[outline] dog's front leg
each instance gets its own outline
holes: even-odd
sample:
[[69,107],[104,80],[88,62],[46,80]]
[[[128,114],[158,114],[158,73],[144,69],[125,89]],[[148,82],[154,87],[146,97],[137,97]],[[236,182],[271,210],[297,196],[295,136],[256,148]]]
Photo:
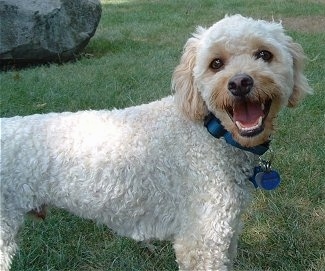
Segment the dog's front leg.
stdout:
[[178,237],[175,240],[174,245],[177,261],[179,265],[179,269],[186,271],[195,270],[227,271],[232,270],[233,261],[236,255],[237,240],[239,224],[239,215],[235,215],[227,214],[230,216],[221,218],[219,213],[219,220],[214,220],[211,215],[210,219],[206,217],[198,221],[198,223],[194,222],[189,228]]
[[231,270],[232,263],[231,262],[228,251],[228,248],[221,246],[213,241],[209,241],[201,242],[203,241],[185,240],[178,240],[174,243],[174,247],[178,264],[179,266],[179,270],[190,271],[201,270],[209,271],[207,270],[220,271],[227,271]]

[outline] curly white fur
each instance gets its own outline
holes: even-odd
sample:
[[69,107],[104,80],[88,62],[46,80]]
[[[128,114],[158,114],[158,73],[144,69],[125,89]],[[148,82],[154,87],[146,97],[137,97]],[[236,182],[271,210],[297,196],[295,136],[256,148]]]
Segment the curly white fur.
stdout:
[[[157,239],[173,241],[179,267],[183,270],[230,270],[235,255],[240,216],[246,205],[251,185],[247,180],[256,164],[256,156],[228,145],[224,141],[213,138],[203,126],[203,117],[210,111],[220,118],[223,124],[241,144],[248,146],[258,145],[271,134],[275,117],[281,107],[288,104],[295,105],[305,92],[312,92],[302,72],[303,53],[301,48],[285,35],[280,24],[258,21],[237,15],[223,19],[208,29],[199,28],[197,33],[187,42],[181,62],[174,72],[173,83],[175,95],[147,104],[114,111],[85,111],[74,113],[54,113],[1,119],[1,187],[0,270],[8,270],[16,249],[15,238],[27,212],[40,209],[44,204],[62,208],[82,217],[103,223],[118,233],[138,240]],[[223,96],[222,103],[232,105],[236,103],[226,84],[233,75],[244,72],[253,77],[255,86],[251,100],[257,95],[260,100],[272,98],[272,104],[262,133],[249,137],[242,136],[219,100],[219,95]],[[256,50],[271,50],[275,60],[269,63],[255,57]],[[210,61],[216,57],[222,58],[225,63],[222,71],[209,70]]]

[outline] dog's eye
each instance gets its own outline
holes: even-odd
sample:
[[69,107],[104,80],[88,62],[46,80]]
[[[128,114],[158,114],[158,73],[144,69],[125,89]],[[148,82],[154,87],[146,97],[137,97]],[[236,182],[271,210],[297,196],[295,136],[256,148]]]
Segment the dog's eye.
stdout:
[[272,58],[273,58],[273,54],[270,52],[266,50],[260,50],[262,51],[258,51],[255,55],[256,59],[262,58],[260,59],[262,59],[266,62],[271,62]]
[[210,68],[217,71],[217,70],[221,69],[224,65],[223,61],[221,59],[217,58],[213,60],[210,64]]

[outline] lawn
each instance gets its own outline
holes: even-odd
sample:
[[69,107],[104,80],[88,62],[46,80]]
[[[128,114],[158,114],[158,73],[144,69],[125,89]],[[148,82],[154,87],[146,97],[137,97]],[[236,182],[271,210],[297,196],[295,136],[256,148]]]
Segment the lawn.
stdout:
[[[291,36],[302,45],[309,59],[306,68],[306,74],[315,93],[294,109],[285,109],[279,117],[278,130],[272,144],[275,154],[274,166],[281,172],[282,185],[273,192],[256,191],[251,206],[243,218],[245,226],[239,241],[238,255],[234,270],[303,271],[322,271],[325,266],[325,184],[323,175],[325,171],[325,100],[324,96],[325,74],[325,0],[292,0],[288,1],[274,0],[239,1],[229,0],[182,1],[178,0],[126,0],[116,1],[102,0],[102,17],[96,33],[82,55],[77,61],[61,65],[55,64],[1,72],[1,117],[8,116],[90,109],[121,108],[154,100],[170,94],[170,82],[172,73],[180,58],[183,46],[197,25],[209,26],[227,14],[239,13],[256,18],[281,20]],[[107,228],[79,218],[57,209],[51,208],[45,222],[27,218],[26,227],[20,232],[21,244],[12,266],[12,271],[51,270],[140,270],[153,271],[178,269],[170,242],[153,242],[156,247],[154,252],[142,244],[117,236]]]

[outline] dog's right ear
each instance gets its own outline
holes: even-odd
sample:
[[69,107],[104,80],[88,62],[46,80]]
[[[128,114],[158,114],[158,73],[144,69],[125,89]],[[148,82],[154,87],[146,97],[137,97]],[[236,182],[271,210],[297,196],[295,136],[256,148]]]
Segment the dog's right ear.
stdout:
[[175,93],[175,101],[177,105],[184,114],[185,116],[194,121],[202,120],[206,114],[207,109],[205,104],[199,92],[194,80],[193,73],[194,66],[195,66],[197,50],[199,42],[199,39],[195,36],[190,38],[187,42],[184,47],[184,51],[179,64],[175,69],[172,79],[172,88]]

